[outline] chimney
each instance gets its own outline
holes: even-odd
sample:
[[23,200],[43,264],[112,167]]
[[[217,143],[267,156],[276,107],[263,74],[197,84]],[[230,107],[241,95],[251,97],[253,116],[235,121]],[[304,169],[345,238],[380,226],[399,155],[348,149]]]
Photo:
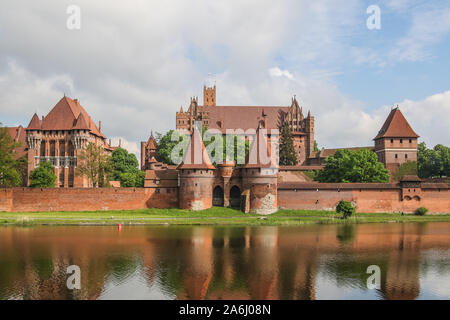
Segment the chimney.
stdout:
[[99,121],[99,130],[101,133],[101,121]]
[[267,129],[268,129],[268,127],[267,114],[264,113],[264,112],[263,110],[264,123],[264,128]]

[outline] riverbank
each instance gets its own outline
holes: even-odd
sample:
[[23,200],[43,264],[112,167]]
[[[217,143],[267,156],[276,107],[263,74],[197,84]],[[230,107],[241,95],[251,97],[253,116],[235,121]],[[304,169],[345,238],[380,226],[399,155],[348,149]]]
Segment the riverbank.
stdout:
[[450,214],[432,215],[419,216],[410,214],[403,215],[396,213],[358,213],[347,219],[342,219],[342,216],[332,211],[284,210],[280,210],[276,213],[268,216],[264,216],[253,214],[245,214],[238,210],[229,208],[215,207],[207,210],[194,212],[180,209],[148,209],[123,211],[63,212],[5,213],[0,213],[0,225],[22,225],[26,226],[33,225],[116,225],[120,224],[125,225],[272,225],[276,226],[285,225],[320,224],[367,223],[423,222],[450,222]]

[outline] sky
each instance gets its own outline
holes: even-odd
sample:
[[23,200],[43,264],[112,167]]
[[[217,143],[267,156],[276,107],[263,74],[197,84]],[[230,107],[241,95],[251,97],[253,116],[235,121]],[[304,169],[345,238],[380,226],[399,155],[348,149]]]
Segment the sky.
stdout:
[[[319,147],[329,148],[373,145],[373,138],[381,127],[391,108],[398,105],[413,128],[429,146],[450,143],[450,2],[446,0],[369,0],[323,0],[319,1],[283,0],[277,1],[259,0],[217,1],[183,0],[150,1],[62,0],[2,0],[0,15],[0,122],[6,126],[27,125],[36,111],[39,116],[45,115],[65,95],[78,100],[95,121],[101,120],[103,133],[116,142],[120,137],[125,148],[138,155],[140,142],[147,140],[151,132],[165,132],[175,127],[175,114],[182,106],[187,109],[191,96],[198,96],[201,102],[203,84],[216,81],[218,105],[288,105],[295,94],[305,113],[310,110],[315,119],[315,134]],[[374,5],[379,9],[379,28],[369,28],[367,21],[373,22],[373,11],[367,9]],[[74,12],[67,9],[72,5],[79,7],[79,28],[73,28]]]

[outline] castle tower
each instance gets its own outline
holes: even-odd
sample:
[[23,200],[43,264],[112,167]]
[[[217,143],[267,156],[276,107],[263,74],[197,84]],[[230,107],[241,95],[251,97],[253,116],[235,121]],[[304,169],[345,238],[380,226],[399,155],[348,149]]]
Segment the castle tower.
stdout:
[[375,143],[375,151],[377,154],[378,158],[392,174],[396,171],[400,165],[408,161],[417,161],[418,135],[413,130],[398,107],[393,109],[392,109],[390,113],[378,134],[374,139]]
[[157,144],[152,132],[147,142],[141,142],[141,170],[146,170],[150,169],[149,166],[150,160],[155,157],[156,157],[157,153]]
[[311,156],[314,150],[314,117],[312,116],[311,115],[309,110],[307,116],[304,120],[304,124],[306,135],[306,152],[307,158]]
[[242,175],[244,191],[244,196],[247,197],[246,202],[246,208],[242,208],[246,212],[261,214],[270,214],[278,211],[277,198],[277,180],[278,164],[271,151],[271,147],[262,131],[258,129],[250,147],[249,154],[246,163],[242,168]]
[[[26,138],[28,150],[27,156],[28,164],[27,172],[30,173],[36,167],[39,162],[35,160],[40,154],[42,137],[41,132],[41,122],[39,118],[35,112],[26,130]],[[29,174],[27,174],[27,181],[26,185],[29,185]]]
[[213,189],[214,176],[215,168],[212,164],[202,140],[201,135],[197,127],[194,126],[190,141],[185,153],[183,160],[177,168],[179,171],[179,179],[180,183],[179,188],[179,206],[181,209],[198,210],[204,210],[212,207]]
[[203,92],[203,105],[211,107],[212,106],[216,106],[216,85],[213,86],[215,87],[206,87],[206,85],[204,85]]

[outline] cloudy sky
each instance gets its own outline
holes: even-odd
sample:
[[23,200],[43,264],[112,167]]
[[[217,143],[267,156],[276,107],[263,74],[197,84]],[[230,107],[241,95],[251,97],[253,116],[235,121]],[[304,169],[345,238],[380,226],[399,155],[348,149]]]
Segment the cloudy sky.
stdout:
[[[222,105],[288,105],[294,93],[306,112],[310,109],[316,120],[316,139],[320,147],[340,147],[370,145],[392,106],[398,104],[415,130],[428,145],[450,144],[450,3],[446,1],[407,0],[277,1],[256,0],[172,1],[41,0],[37,1],[2,0],[0,15],[0,121],[5,125],[27,125],[34,112],[44,116],[64,94],[78,99],[95,121],[101,120],[105,135],[116,140],[121,137],[129,151],[138,153],[139,142],[148,138],[151,130],[164,132],[175,127],[175,112],[188,104],[190,96],[201,96],[203,85],[211,72],[217,85],[217,104]],[[381,29],[369,29],[366,22],[370,15],[366,9],[371,5],[377,5],[381,12]],[[81,11],[80,29],[70,30],[66,22],[71,16],[66,9],[71,5],[78,5]]]

